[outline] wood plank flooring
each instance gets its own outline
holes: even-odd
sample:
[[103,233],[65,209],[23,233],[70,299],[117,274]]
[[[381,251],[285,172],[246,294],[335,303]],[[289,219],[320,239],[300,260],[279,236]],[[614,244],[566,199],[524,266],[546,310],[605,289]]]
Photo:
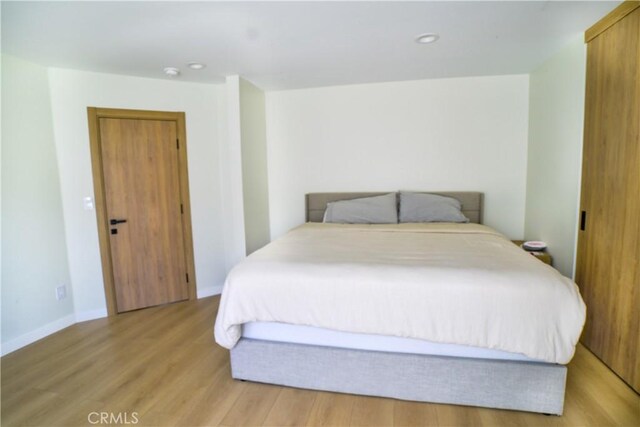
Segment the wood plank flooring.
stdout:
[[1,426],[69,426],[92,425],[89,421],[99,421],[100,413],[112,414],[111,423],[144,426],[304,426],[636,426],[640,426],[640,397],[586,349],[580,345],[574,359],[569,366],[565,413],[560,417],[520,412],[415,402],[304,390],[231,380],[228,351],[214,344],[212,328],[220,297],[212,297],[122,314],[114,318],[102,319],[77,324],[6,356],[1,359]]

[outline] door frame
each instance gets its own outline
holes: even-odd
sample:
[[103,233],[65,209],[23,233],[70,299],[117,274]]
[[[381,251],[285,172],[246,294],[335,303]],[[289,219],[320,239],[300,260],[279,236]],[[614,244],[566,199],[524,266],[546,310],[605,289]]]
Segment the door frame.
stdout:
[[182,222],[186,268],[189,279],[188,288],[189,300],[195,300],[197,296],[191,218],[188,176],[186,128],[185,112],[173,112],[87,107],[94,194],[104,286],[107,309],[109,317],[118,314],[117,308],[109,232],[110,227],[108,221],[106,205],[106,197],[102,157],[102,148],[99,127],[99,119],[104,118],[175,121],[176,125],[178,141],[178,157],[180,196],[183,209]]

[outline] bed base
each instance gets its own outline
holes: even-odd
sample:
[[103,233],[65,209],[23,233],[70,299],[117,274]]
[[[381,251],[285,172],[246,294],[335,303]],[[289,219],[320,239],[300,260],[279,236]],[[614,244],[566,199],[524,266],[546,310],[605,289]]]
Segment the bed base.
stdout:
[[530,362],[464,358],[380,352],[267,341],[242,338],[231,351],[232,378],[301,388],[385,397],[407,400],[507,409],[561,415],[563,410],[567,368],[562,365]]

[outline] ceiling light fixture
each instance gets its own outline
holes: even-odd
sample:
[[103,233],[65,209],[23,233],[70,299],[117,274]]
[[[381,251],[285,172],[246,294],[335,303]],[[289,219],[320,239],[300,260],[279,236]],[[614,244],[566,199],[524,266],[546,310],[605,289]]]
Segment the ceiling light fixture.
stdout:
[[421,44],[428,44],[433,43],[439,39],[441,37],[437,34],[433,33],[426,33],[420,35],[416,37],[415,42]]
[[164,68],[165,75],[166,74],[171,77],[175,77],[179,76],[180,72],[181,71],[177,68],[173,67],[168,67]]
[[195,70],[200,70],[205,68],[206,66],[207,65],[202,63],[196,62],[191,62],[187,64],[189,68]]

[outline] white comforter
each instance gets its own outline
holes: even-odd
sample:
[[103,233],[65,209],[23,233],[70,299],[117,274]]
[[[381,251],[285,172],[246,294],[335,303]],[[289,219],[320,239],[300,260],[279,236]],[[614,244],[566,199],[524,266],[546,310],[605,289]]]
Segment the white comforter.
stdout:
[[257,321],[281,322],[300,325],[307,325],[349,332],[387,335],[495,349],[524,354],[528,357],[552,363],[566,364],[572,359],[585,319],[585,306],[574,283],[514,245],[502,235],[485,226],[473,224],[346,225],[309,223],[295,229],[250,256],[231,271],[225,285],[215,327],[216,342],[231,349],[240,338],[242,323]]

